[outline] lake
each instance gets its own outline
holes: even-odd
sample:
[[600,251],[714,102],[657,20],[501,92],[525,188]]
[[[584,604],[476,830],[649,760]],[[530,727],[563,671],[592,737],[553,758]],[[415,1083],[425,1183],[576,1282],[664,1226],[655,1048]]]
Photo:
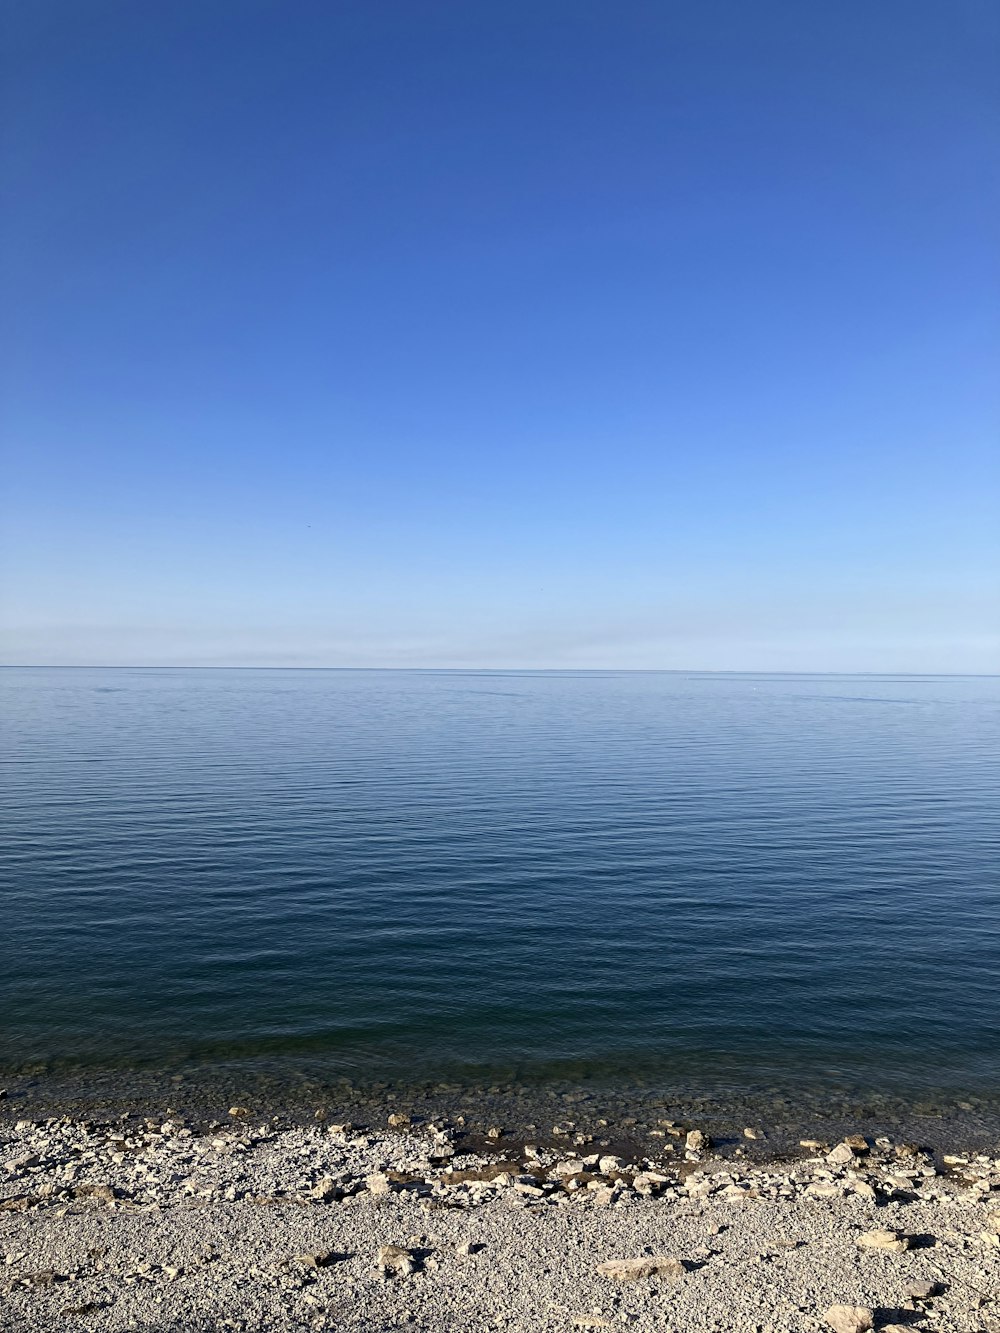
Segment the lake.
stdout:
[[126,1079],[146,1073],[235,1078],[401,1089],[426,1085],[624,1088],[669,1097],[772,1099],[815,1107],[844,1098],[931,1106],[991,1106],[1000,1093],[1000,678],[665,673],[9,668],[3,672],[1,1068],[8,1078]]

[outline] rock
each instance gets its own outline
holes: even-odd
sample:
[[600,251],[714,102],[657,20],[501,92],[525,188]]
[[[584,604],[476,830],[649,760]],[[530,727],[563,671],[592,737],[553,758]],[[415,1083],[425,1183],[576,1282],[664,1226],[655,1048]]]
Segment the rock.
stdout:
[[903,1290],[904,1296],[909,1299],[923,1300],[932,1298],[939,1291],[939,1284],[933,1281],[915,1281],[906,1285]]
[[4,1163],[4,1169],[9,1174],[16,1174],[22,1171],[39,1165],[40,1160],[37,1154],[31,1154],[15,1159],[11,1159]]
[[707,1135],[702,1131],[698,1129],[693,1129],[687,1133],[685,1140],[685,1146],[690,1151],[700,1151],[708,1147],[710,1141]]
[[896,1231],[888,1230],[873,1230],[873,1231],[861,1234],[856,1239],[856,1244],[864,1248],[879,1249],[896,1253],[901,1253],[909,1249],[909,1239]]
[[72,1192],[75,1199],[93,1199],[101,1202],[112,1203],[116,1200],[114,1190],[106,1184],[95,1184],[88,1182],[82,1182],[73,1188]]
[[568,1177],[581,1173],[584,1169],[584,1164],[579,1160],[565,1160],[556,1163],[552,1170],[552,1174],[558,1177]]
[[402,1113],[391,1113],[388,1118],[388,1126],[392,1128],[398,1128],[409,1127],[411,1124],[411,1119],[409,1115]]
[[327,1176],[322,1178],[318,1183],[309,1190],[309,1196],[326,1203],[338,1197],[341,1191],[332,1177]]
[[295,1256],[295,1261],[308,1268],[326,1268],[336,1262],[339,1256],[334,1250],[299,1254]]
[[249,1109],[242,1106],[233,1106],[229,1108],[228,1114],[235,1118],[249,1116]]
[[852,1162],[855,1156],[855,1152],[852,1146],[845,1141],[837,1145],[831,1152],[827,1154],[826,1160],[832,1164],[837,1165],[843,1165]]
[[369,1193],[376,1196],[383,1196],[391,1193],[391,1184],[387,1175],[383,1173],[378,1173],[365,1177],[365,1184]]
[[621,1157],[610,1155],[599,1157],[598,1166],[598,1170],[603,1174],[607,1174],[611,1172],[620,1170],[622,1165]]
[[68,1281],[68,1276],[50,1269],[42,1270],[26,1275],[21,1281],[23,1285],[38,1287],[47,1287],[59,1282]]
[[666,1175],[653,1171],[643,1171],[636,1174],[632,1183],[636,1192],[646,1195],[650,1195],[667,1183],[669,1179]]
[[989,1214],[986,1221],[986,1230],[995,1233],[1000,1234],[1000,1212],[997,1212]]
[[822,1198],[829,1198],[840,1197],[842,1194],[842,1190],[838,1185],[822,1182],[813,1182],[807,1187],[806,1194],[812,1196]]
[[503,1132],[501,1128],[496,1126],[494,1126],[487,1129],[487,1137],[492,1140],[499,1140],[502,1136]]
[[682,1261],[674,1257],[664,1256],[654,1256],[629,1259],[607,1260],[597,1266],[598,1274],[616,1281],[629,1282],[656,1276],[680,1280],[685,1274],[686,1270]]
[[40,1201],[39,1196],[23,1194],[0,1200],[0,1212],[26,1212],[33,1205]]
[[612,1328],[613,1326],[612,1321],[602,1316],[585,1314],[573,1316],[573,1326],[577,1328],[589,1329]]
[[756,1140],[761,1138],[762,1136],[758,1130],[750,1127],[743,1128],[743,1136],[749,1140]]
[[400,1277],[409,1276],[415,1272],[417,1267],[415,1257],[411,1251],[402,1247],[394,1245],[387,1245],[379,1249],[375,1265],[384,1275]]
[[803,1139],[799,1141],[799,1146],[812,1151],[820,1151],[824,1146],[821,1140],[814,1139]]
[[833,1305],[826,1312],[824,1317],[827,1324],[837,1333],[867,1333],[874,1327],[874,1312],[869,1308],[857,1306]]

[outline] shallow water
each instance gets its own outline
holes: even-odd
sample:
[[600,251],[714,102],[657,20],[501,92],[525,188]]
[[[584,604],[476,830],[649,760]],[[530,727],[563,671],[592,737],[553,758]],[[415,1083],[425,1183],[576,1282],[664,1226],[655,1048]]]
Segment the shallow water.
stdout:
[[0,1069],[103,1076],[115,1071],[209,1071],[401,1086],[434,1081],[627,1088],[706,1098],[763,1095],[818,1104],[847,1094],[926,1102],[1000,1096],[1000,678],[611,673],[10,669],[0,672],[4,717]]

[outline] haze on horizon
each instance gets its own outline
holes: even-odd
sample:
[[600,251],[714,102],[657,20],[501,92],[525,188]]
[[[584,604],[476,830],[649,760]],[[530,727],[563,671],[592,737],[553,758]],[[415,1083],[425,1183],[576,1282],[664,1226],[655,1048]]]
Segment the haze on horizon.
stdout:
[[963,672],[1000,671],[1000,394],[1000,285],[995,245],[1000,173],[1000,10],[988,0],[890,0],[806,6],[787,0],[568,2],[177,0],[171,5],[35,0],[6,7],[1,247],[2,661],[12,664],[185,664]]

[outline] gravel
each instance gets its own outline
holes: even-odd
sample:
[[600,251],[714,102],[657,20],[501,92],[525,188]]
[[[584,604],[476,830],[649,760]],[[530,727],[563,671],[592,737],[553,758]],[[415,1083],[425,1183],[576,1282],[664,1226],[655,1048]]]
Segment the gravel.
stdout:
[[836,1145],[812,1141],[794,1157],[751,1163],[713,1157],[707,1136],[692,1133],[638,1161],[551,1144],[509,1142],[502,1131],[487,1149],[468,1153],[460,1127],[443,1121],[410,1126],[396,1113],[393,1128],[256,1124],[237,1106],[227,1123],[208,1127],[132,1116],[106,1125],[67,1119],[20,1122],[0,1128],[0,1330],[119,1330],[286,1330],[563,1330],[597,1328],[726,1333],[794,1333],[836,1328],[837,1308],[870,1313],[875,1329],[939,1330],[943,1333],[1000,1333],[1000,1158],[987,1153],[950,1155],[946,1166],[915,1145],[853,1136]]

